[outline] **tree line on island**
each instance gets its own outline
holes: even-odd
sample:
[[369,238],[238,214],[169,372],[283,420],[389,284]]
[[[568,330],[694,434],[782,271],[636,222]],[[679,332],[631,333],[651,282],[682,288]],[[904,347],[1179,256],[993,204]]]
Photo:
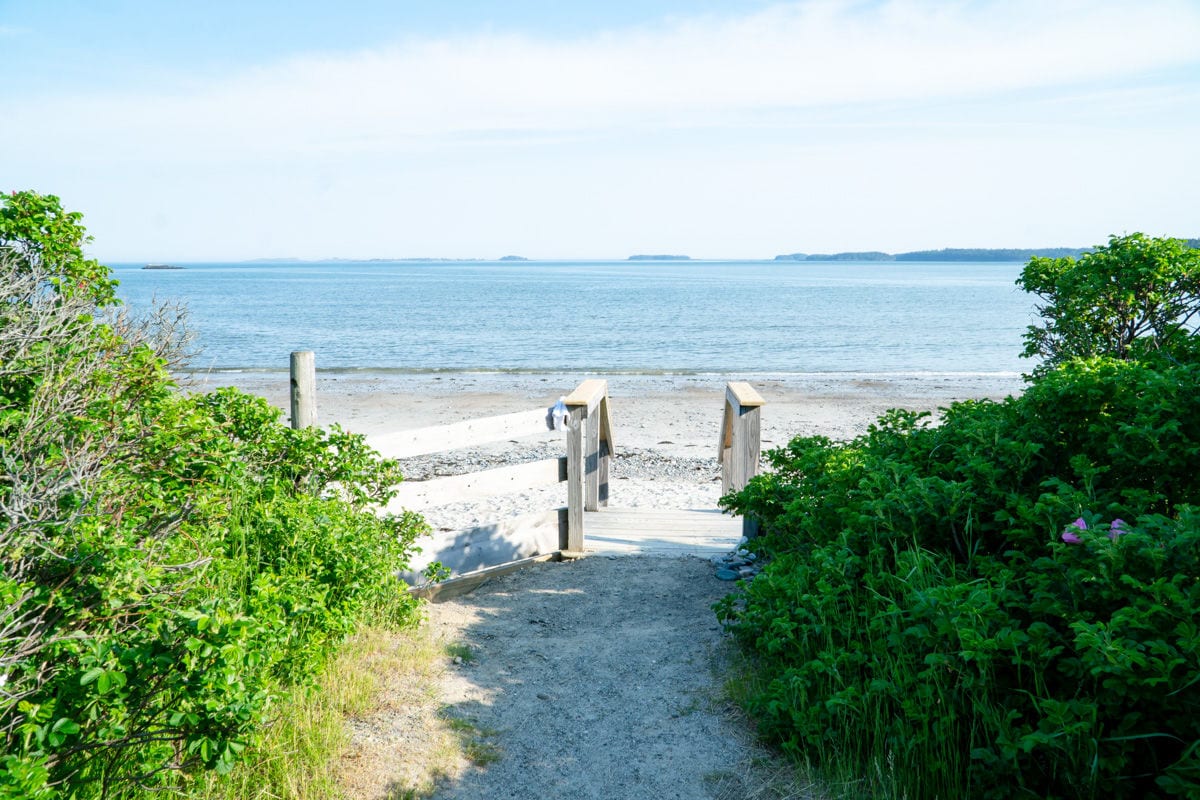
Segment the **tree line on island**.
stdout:
[[[1078,258],[1084,254],[1092,252],[1093,248],[1078,248],[1055,247],[1051,248],[946,248],[935,250],[921,250],[894,254],[878,251],[843,252],[830,254],[815,254],[797,253],[776,255],[774,261],[872,261],[933,262],[941,261],[958,262],[1022,262],[1035,257],[1050,258]],[[1187,248],[1200,249],[1200,237],[1182,240]]]

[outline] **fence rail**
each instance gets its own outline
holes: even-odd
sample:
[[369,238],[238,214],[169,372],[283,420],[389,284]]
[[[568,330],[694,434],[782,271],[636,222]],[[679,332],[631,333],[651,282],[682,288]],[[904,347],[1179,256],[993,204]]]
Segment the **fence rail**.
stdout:
[[[417,584],[425,567],[437,560],[451,570],[452,579],[470,587],[488,574],[547,559],[572,558],[583,555],[585,544],[585,514],[608,506],[610,463],[615,454],[612,417],[606,379],[587,379],[565,397],[566,456],[421,481],[404,481],[386,510],[421,509],[458,501],[479,501],[496,494],[527,491],[566,482],[566,505],[457,531],[439,531],[420,543],[423,552],[414,559],[405,580]],[[369,436],[368,443],[386,457],[399,459],[485,445],[546,433],[555,429],[555,406],[468,420],[443,425]],[[722,493],[743,488],[759,469],[761,396],[746,382],[731,382],[726,385],[718,455],[722,468]],[[292,426],[298,428],[316,424],[315,362],[311,351],[292,353]],[[743,536],[757,533],[757,521],[743,518]],[[650,511],[641,525],[662,522]]]

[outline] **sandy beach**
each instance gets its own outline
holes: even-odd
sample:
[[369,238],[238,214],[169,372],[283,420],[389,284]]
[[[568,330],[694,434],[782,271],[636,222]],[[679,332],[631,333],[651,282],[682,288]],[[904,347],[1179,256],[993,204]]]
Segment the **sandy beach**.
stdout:
[[[336,424],[370,438],[374,435],[550,406],[587,377],[605,377],[609,383],[616,453],[612,468],[612,505],[623,507],[713,508],[720,494],[716,448],[727,377],[716,375],[627,375],[470,373],[404,374],[380,372],[319,372],[317,392],[318,424]],[[782,446],[797,435],[821,435],[844,440],[862,433],[879,414],[891,408],[934,411],[958,399],[999,398],[1022,391],[1022,380],[1016,375],[925,374],[889,377],[821,374],[813,375],[746,377],[767,402],[762,411],[762,449]],[[407,479],[416,480],[563,454],[562,434],[551,432],[514,441],[401,462]],[[564,488],[554,488],[494,497],[485,503],[464,503],[420,509],[435,529],[452,530],[559,505]],[[194,391],[230,385],[261,396],[286,412],[289,404],[289,375],[283,371],[195,374],[185,380]]]

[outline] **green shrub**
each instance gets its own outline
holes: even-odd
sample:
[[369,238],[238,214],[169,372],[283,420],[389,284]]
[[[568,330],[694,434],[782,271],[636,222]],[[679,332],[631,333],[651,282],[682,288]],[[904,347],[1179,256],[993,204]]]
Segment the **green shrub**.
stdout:
[[1188,357],[1194,337],[1149,347],[1150,332],[1118,354],[1062,358],[1037,373],[1021,398],[953,404],[935,427],[926,415],[894,410],[850,443],[803,437],[770,454],[773,469],[723,501],[730,509],[759,517],[764,535],[752,545],[769,558],[765,571],[717,609],[750,657],[755,677],[745,700],[764,734],[788,752],[844,776],[859,776],[862,794],[920,797],[1135,797],[1200,795],[1200,407],[1200,363]]
[[183,772],[202,769],[229,770],[268,718],[273,699],[317,670],[366,609],[400,625],[416,620],[416,605],[396,578],[423,524],[414,516],[380,517],[373,512],[400,479],[394,462],[380,460],[359,437],[337,430],[290,430],[264,400],[225,390],[199,397],[178,393],[166,370],[160,338],[105,308],[113,302],[108,274],[80,255],[84,235],[76,215],[62,213],[56,198],[21,192],[6,200],[0,222],[0,531],[0,710],[0,798],[129,797],[145,789],[176,788]]
[[1043,358],[1039,372],[1071,359],[1102,356],[1120,359],[1173,358],[1194,359],[1197,353],[1196,327],[1200,324],[1200,252],[1181,239],[1149,237],[1138,233],[1111,237],[1109,242],[1076,259],[1033,257],[1025,268],[1017,284],[1043,301],[1038,310],[1045,323],[1028,328],[1024,355]]

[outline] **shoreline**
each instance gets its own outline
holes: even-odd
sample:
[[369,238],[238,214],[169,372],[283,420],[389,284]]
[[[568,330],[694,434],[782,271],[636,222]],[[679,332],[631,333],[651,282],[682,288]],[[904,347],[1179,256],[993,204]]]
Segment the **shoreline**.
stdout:
[[[614,507],[715,508],[720,497],[720,470],[716,453],[725,397],[726,376],[607,375],[613,423],[614,458],[611,467],[611,503]],[[317,424],[325,426],[335,423],[350,431],[371,437],[396,431],[441,425],[552,405],[591,374],[440,373],[436,374],[358,373],[350,374],[317,370]],[[795,436],[820,435],[844,441],[861,434],[885,411],[894,408],[933,412],[959,399],[1001,398],[1022,391],[1024,384],[1018,376],[975,375],[874,379],[824,375],[778,377],[750,381],[766,402],[761,411],[762,452],[785,446]],[[566,453],[563,433],[551,431],[529,437],[401,460],[401,472],[411,481],[536,460]],[[564,485],[490,496],[486,500],[411,508],[423,514],[435,531],[452,531],[564,505]],[[181,385],[187,391],[209,391],[221,386],[232,386],[265,398],[287,418],[291,387],[287,370],[272,372],[209,373],[184,377]]]
[[[338,424],[347,430],[368,435],[431,426],[552,405],[586,378],[598,377],[607,379],[618,445],[688,449],[702,443],[706,450],[715,447],[727,380],[749,381],[766,401],[762,414],[763,448],[782,446],[797,435],[823,435],[838,441],[855,437],[884,412],[893,408],[932,411],[962,399],[1000,399],[1023,391],[1023,378],[1013,373],[940,373],[884,375],[869,373],[817,373],[786,375],[677,375],[637,374],[468,372],[414,373],[317,370],[317,424]],[[264,398],[287,414],[290,388],[288,370],[270,371],[189,372],[178,377],[188,391],[208,391],[229,385]]]

